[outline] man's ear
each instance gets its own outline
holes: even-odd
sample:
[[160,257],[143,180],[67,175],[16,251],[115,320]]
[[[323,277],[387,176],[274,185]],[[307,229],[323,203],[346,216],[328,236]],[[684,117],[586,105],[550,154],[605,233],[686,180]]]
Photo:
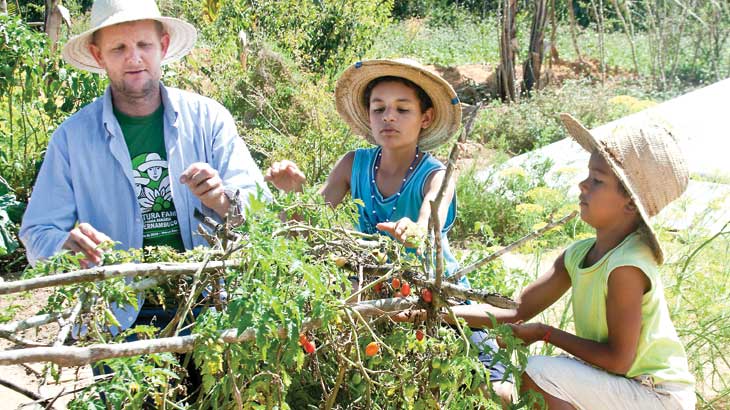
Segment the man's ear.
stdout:
[[422,116],[421,129],[425,129],[429,127],[433,121],[434,117],[434,111],[433,107],[429,108],[423,112]]
[[90,53],[100,67],[104,68],[103,60],[100,48],[95,44],[91,43],[89,43],[87,47]]
[[163,33],[160,39],[161,43],[161,51],[163,59],[165,57],[169,47],[170,42],[170,38],[169,34],[165,32],[166,33]]

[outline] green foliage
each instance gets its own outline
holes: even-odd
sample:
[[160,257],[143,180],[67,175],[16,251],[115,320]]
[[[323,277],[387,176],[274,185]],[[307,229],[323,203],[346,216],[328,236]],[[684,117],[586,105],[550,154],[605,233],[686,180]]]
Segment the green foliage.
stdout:
[[7,182],[0,176],[0,256],[10,253],[16,250],[19,244],[15,237],[15,227],[20,224],[25,205],[17,201],[15,196]]
[[565,130],[559,118],[560,113],[567,112],[579,119],[589,129],[652,106],[655,102],[641,98],[641,90],[632,89],[633,94],[639,91],[640,99],[629,95],[615,95],[623,91],[619,88],[606,88],[583,81],[568,81],[559,89],[549,88],[533,93],[532,97],[517,103],[503,103],[497,100],[491,102],[480,114],[476,121],[472,135],[479,141],[513,154],[523,153],[567,137]]
[[364,0],[348,1],[310,1],[304,2],[293,0],[280,1],[262,0],[222,0],[208,3],[193,18],[203,30],[203,38],[213,44],[225,43],[226,38],[237,35],[239,30],[245,31],[251,39],[270,41],[294,58],[298,65],[312,72],[334,74],[339,71],[344,64],[348,64],[361,57],[369,48],[382,27],[388,24],[393,0],[374,2]]
[[9,183],[20,201],[25,202],[40,165],[50,135],[65,118],[100,94],[102,83],[98,77],[62,67],[58,55],[50,53],[45,34],[30,29],[23,21],[0,14],[0,175]]
[[[342,206],[337,211],[325,210],[320,194],[312,190],[304,194],[280,196],[279,202],[268,207],[255,203],[247,223],[238,229],[245,238],[244,245],[231,255],[230,265],[219,273],[200,277],[202,287],[213,285],[225,278],[226,301],[206,301],[192,331],[200,336],[192,356],[203,377],[202,392],[193,403],[178,379],[184,372],[179,359],[167,354],[108,360],[101,362],[115,372],[113,377],[90,386],[72,403],[71,408],[103,408],[99,393],[105,394],[111,408],[137,408],[154,403],[154,407],[197,408],[236,408],[238,402],[245,408],[305,408],[322,405],[328,400],[336,406],[358,409],[383,408],[499,408],[485,394],[489,387],[487,369],[478,361],[476,347],[465,342],[470,330],[463,334],[443,326],[431,328],[422,323],[413,324],[368,320],[342,303],[352,290],[348,272],[340,267],[331,256],[335,253],[374,262],[371,250],[350,248],[341,228],[343,221],[352,221],[355,206]],[[109,301],[130,302],[130,285],[121,279],[61,288],[50,299],[47,309],[57,311],[75,305],[74,295],[93,292],[101,306],[94,307],[84,321],[91,328],[82,343],[105,342],[109,340],[102,324],[111,324],[103,310]],[[144,255],[139,251],[106,253],[105,264],[122,263],[131,260],[206,260],[201,249],[180,256],[163,249],[146,249]],[[505,340],[508,347],[497,354],[514,376],[518,375],[526,365],[527,352],[505,327],[497,327],[493,332]],[[408,259],[399,257],[403,247],[383,237],[376,238],[398,271],[418,268]],[[63,271],[78,266],[78,259],[62,253],[47,263],[29,270],[29,277],[52,270]],[[241,343],[222,343],[218,337],[225,329],[236,329],[239,334],[252,334],[252,338]],[[118,341],[132,334],[140,338],[152,337],[156,332],[152,327],[138,327],[116,337]],[[279,218],[280,211],[298,213],[307,224],[283,225]],[[301,346],[300,336],[316,343],[316,352],[306,355]],[[310,235],[287,236],[288,230],[297,227],[312,226]],[[366,347],[371,341],[379,344],[379,353],[367,356]],[[426,333],[422,341],[416,340],[416,328]],[[337,397],[329,396],[336,385],[338,389]],[[510,365],[513,354],[517,360]]]
[[[451,241],[471,242],[476,241],[488,246],[497,245],[506,245],[533,231],[542,227],[546,221],[564,216],[576,209],[576,200],[567,195],[568,187],[547,179],[546,174],[552,165],[548,160],[531,160],[521,167],[494,167],[488,171],[477,173],[476,169],[472,168],[463,173],[457,182],[457,196],[459,200],[459,215],[449,235]],[[539,239],[542,247],[550,247],[567,239],[589,231],[587,225],[575,220],[562,227],[552,230]]]

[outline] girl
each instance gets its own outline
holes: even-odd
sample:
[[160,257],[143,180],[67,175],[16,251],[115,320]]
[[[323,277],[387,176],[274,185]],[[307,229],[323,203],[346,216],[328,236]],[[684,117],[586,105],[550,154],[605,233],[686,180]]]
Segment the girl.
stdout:
[[[523,379],[523,390],[532,390],[542,395],[550,409],[695,409],[694,380],[688,369],[686,354],[671,321],[658,268],[663,262],[663,252],[648,220],[685,191],[688,181],[688,171],[673,136],[663,126],[634,122],[616,128],[609,135],[594,135],[569,115],[563,114],[561,118],[573,138],[591,154],[588,166],[588,177],[579,184],[581,218],[595,229],[596,237],[574,243],[560,256],[546,273],[524,289],[518,300],[520,306],[514,310],[503,310],[484,305],[455,306],[453,311],[473,326],[487,326],[492,324],[485,312],[493,314],[499,322],[510,323],[515,335],[528,345],[540,340],[554,345],[574,357],[530,357]],[[576,335],[541,323],[524,323],[555,303],[568,289],[572,289],[572,303]]]
[[[335,95],[338,112],[353,131],[375,146],[346,153],[334,167],[320,191],[329,205],[338,206],[348,192],[365,205],[359,208],[359,230],[368,233],[383,232],[405,243],[410,235],[427,231],[430,214],[430,201],[435,198],[441,186],[445,173],[445,166],[427,152],[448,141],[460,126],[461,110],[455,91],[446,81],[410,60],[371,60],[357,63],[347,69],[337,81]],[[446,234],[454,222],[456,211],[455,187],[452,179],[448,184],[439,212],[442,228],[443,254],[447,275],[457,271],[458,265],[450,250]],[[284,160],[273,164],[266,173],[265,179],[283,191],[300,191],[307,178],[293,162]],[[490,368],[492,381],[502,380],[505,367],[498,363],[493,364],[490,354],[482,352],[480,359]],[[493,341],[484,342],[484,332],[478,331],[471,337],[489,351],[498,348]],[[467,278],[462,278],[461,285],[468,286]],[[511,385],[501,389],[508,395]]]

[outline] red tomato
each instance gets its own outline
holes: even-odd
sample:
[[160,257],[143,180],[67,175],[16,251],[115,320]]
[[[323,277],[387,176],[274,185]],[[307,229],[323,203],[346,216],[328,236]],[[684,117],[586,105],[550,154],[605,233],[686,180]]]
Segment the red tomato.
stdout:
[[376,342],[371,342],[366,346],[365,351],[366,355],[369,357],[375,356],[379,351],[379,344]]
[[425,303],[431,303],[433,299],[431,290],[427,288],[423,288],[425,289],[422,289],[421,296]]
[[373,289],[376,293],[380,293],[382,290],[383,284],[384,283],[380,282],[376,284],[375,284],[373,288]]
[[396,278],[394,278],[391,283],[393,288],[394,289],[398,289],[401,287],[401,283],[400,279]]
[[397,291],[396,293],[395,291],[394,298],[399,298],[403,297],[402,293],[400,291]]
[[411,288],[409,283],[404,281],[401,286],[401,292],[404,297],[408,297],[411,293]]
[[416,338],[418,341],[422,341],[424,337],[424,333],[421,329],[417,329],[416,332]]
[[306,335],[302,333],[299,337],[299,341],[300,345],[304,347],[307,342],[309,341]]
[[315,352],[316,348],[316,346],[314,342],[308,341],[307,342],[304,346],[305,351],[309,354],[313,354]]

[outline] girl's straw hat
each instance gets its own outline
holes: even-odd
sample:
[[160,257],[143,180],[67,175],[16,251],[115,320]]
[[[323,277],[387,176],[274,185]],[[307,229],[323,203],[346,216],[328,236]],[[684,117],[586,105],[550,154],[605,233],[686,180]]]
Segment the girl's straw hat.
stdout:
[[372,144],[376,144],[369,125],[369,117],[364,98],[367,86],[374,80],[380,77],[393,76],[407,79],[419,86],[432,100],[434,112],[434,119],[430,126],[422,130],[419,139],[419,147],[425,151],[431,150],[448,141],[459,128],[461,121],[461,109],[457,95],[453,88],[441,77],[426,70],[418,63],[412,60],[404,59],[391,60],[383,59],[358,62],[346,69],[336,82],[335,97],[337,109],[340,115],[351,128],[354,133],[363,137]]
[[88,48],[93,33],[102,28],[122,23],[143,20],[155,20],[161,22],[170,37],[170,42],[167,52],[162,61],[163,65],[180,59],[186,55],[193,47],[197,37],[197,32],[194,26],[180,19],[162,16],[154,0],[98,0],[93,3],[91,12],[90,29],[70,39],[63,48],[62,55],[66,62],[75,67],[84,70],[97,73],[104,73],[103,69],[96,63]]
[[663,264],[664,255],[655,233],[650,224],[650,219],[659,213],[664,207],[677,198],[685,191],[689,180],[688,170],[675,138],[667,128],[644,117],[628,118],[611,130],[599,133],[592,133],[569,114],[561,114],[560,117],[571,136],[588,152],[598,152],[606,161],[629,194],[637,208],[645,226],[646,235],[658,264]]

